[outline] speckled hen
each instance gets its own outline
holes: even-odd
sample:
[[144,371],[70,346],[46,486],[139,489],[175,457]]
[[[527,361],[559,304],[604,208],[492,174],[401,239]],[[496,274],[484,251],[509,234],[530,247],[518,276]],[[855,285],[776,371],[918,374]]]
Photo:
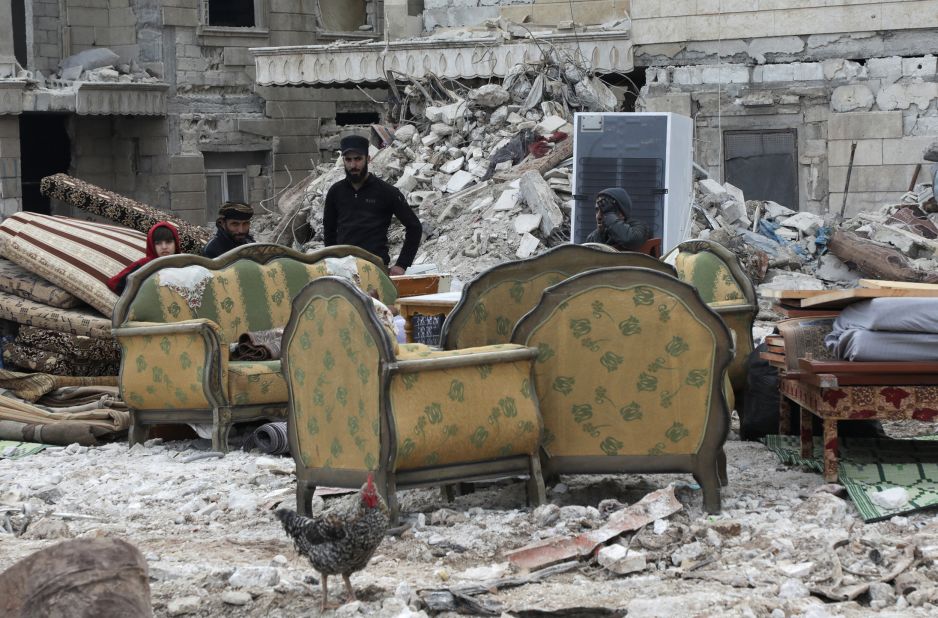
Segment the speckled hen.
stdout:
[[350,581],[350,574],[364,569],[384,537],[389,524],[389,516],[387,506],[377,491],[370,473],[361,490],[356,506],[346,513],[329,513],[321,517],[313,519],[301,516],[292,510],[281,509],[274,512],[288,534],[293,540],[297,551],[306,556],[322,578],[322,609],[328,608],[328,576],[341,574],[345,583],[349,601],[355,600],[355,594]]

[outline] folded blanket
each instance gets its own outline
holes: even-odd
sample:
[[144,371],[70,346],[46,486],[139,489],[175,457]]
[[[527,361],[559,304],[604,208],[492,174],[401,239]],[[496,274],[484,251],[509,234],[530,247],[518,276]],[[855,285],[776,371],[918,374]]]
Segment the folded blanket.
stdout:
[[828,344],[839,359],[851,361],[874,362],[904,362],[921,362],[938,361],[938,333],[920,333],[855,329],[851,329],[841,332],[833,345]]
[[276,360],[280,359],[283,328],[277,328],[268,330],[244,333],[239,336],[238,342],[233,348],[230,360],[241,361],[255,361]]
[[59,308],[74,308],[84,304],[80,299],[31,272],[19,265],[4,258],[0,258],[0,291],[12,294],[25,299]]
[[287,434],[287,422],[273,422],[264,424],[256,429],[253,435],[253,441],[255,446],[262,452],[266,454],[281,455],[289,453],[289,446]]
[[7,389],[20,398],[28,402],[33,402],[64,387],[84,387],[88,386],[117,387],[117,376],[88,377],[60,376],[41,373],[25,373],[12,371],[8,369],[0,369],[0,388]]

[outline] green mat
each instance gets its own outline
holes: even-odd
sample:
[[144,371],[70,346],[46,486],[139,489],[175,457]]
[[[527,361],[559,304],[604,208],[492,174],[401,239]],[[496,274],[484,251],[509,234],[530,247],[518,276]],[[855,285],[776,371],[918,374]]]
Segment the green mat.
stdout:
[[[938,442],[931,436],[925,439],[896,440],[885,438],[840,438],[839,479],[866,522],[878,521],[932,507],[938,506]],[[818,473],[823,471],[821,442],[819,437],[814,440],[814,457],[806,460],[800,456],[800,437],[772,435],[764,438],[764,444],[787,465],[804,467]],[[896,509],[888,509],[874,503],[870,495],[895,487],[901,487],[909,493],[909,502]]]
[[0,440],[0,459],[14,459],[30,455],[35,454],[45,449],[48,445],[39,443],[21,442],[4,440]]

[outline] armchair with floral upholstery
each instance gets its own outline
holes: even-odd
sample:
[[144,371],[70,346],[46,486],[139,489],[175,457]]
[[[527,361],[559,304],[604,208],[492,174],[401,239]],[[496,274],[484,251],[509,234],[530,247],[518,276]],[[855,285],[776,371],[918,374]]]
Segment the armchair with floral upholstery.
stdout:
[[352,277],[363,289],[375,292],[384,303],[393,304],[397,294],[379,258],[354,246],[337,246],[304,254],[277,244],[247,244],[214,259],[186,254],[163,257],[151,262],[132,274],[113,314],[113,332],[122,348],[119,386],[131,414],[130,445],[144,441],[152,424],[183,423],[212,426],[213,449],[222,452],[227,451],[227,435],[232,423],[285,417],[288,391],[277,359],[257,362],[229,360],[229,348],[243,333],[283,327],[289,318],[292,298],[313,278],[339,273]]
[[592,269],[610,267],[642,267],[674,275],[672,267],[648,255],[632,252],[612,252],[580,245],[564,244],[532,258],[500,264],[480,274],[465,286],[460,301],[446,319],[441,332],[441,347],[448,349],[509,342],[514,326],[525,314],[536,306],[544,289],[567,278]]
[[512,342],[539,349],[533,376],[545,425],[544,474],[691,472],[701,485],[707,511],[720,511],[720,456],[729,426],[729,412],[724,392],[726,370],[731,358],[731,337],[726,325],[689,285],[672,276],[642,268],[605,268],[581,273],[547,289],[536,307],[521,319],[513,333]]
[[380,320],[371,300],[343,279],[324,277],[311,282],[296,298],[283,338],[283,370],[287,383],[289,404],[288,431],[291,449],[297,465],[297,503],[299,512],[308,514],[316,485],[359,488],[371,472],[395,517],[398,510],[396,489],[526,474],[528,502],[542,504],[545,494],[538,455],[542,424],[530,370],[538,350],[511,343],[441,352],[419,344],[397,345],[392,323]]
[[698,292],[703,300],[720,315],[735,335],[735,355],[729,371],[729,376],[737,406],[741,406],[748,372],[748,360],[754,346],[752,336],[753,323],[758,311],[758,302],[754,286],[735,255],[721,244],[709,240],[691,240],[680,243],[662,259],[674,265],[678,278],[691,284]]

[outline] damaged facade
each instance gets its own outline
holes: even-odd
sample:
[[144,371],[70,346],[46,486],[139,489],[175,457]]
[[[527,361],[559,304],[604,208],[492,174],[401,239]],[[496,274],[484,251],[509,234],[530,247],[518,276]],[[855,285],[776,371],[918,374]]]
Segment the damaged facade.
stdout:
[[734,183],[748,195],[816,213],[841,210],[852,143],[857,143],[846,215],[869,209],[907,189],[925,148],[938,133],[935,30],[938,20],[935,2],[902,1],[885,3],[808,1],[795,3],[665,2],[658,0],[633,0],[629,3],[576,1],[571,3],[494,1],[429,0],[421,4],[384,4],[387,41],[263,49],[255,50],[258,84],[323,86],[386,81],[388,69],[419,78],[429,73],[463,80],[503,78],[514,62],[539,62],[546,47],[579,59],[618,87],[622,110],[673,111],[694,117],[697,127],[695,160],[714,178]]
[[672,111],[694,116],[697,128],[696,160],[716,178],[738,185],[749,198],[768,199],[805,211],[839,213],[843,204],[852,144],[856,144],[845,214],[874,209],[910,189],[916,165],[923,162],[923,152],[938,134],[936,66],[938,3],[909,1],[874,3],[858,1],[824,2],[817,1],[760,3],[757,10],[749,3],[631,1],[636,65],[646,67],[646,84],[640,106],[649,110]]
[[[221,200],[247,200],[255,204],[282,189],[292,178],[303,177],[316,156],[320,127],[334,122],[342,92],[333,97],[298,89],[255,88],[251,47],[315,42],[326,8],[313,2],[177,0],[0,0],[0,204],[4,216],[23,209],[70,214],[67,205],[47,202],[39,193],[40,178],[62,171],[159,208],[172,211],[198,225],[213,221]],[[374,3],[363,2],[356,28],[374,17]],[[89,63],[87,49],[95,52]]]

